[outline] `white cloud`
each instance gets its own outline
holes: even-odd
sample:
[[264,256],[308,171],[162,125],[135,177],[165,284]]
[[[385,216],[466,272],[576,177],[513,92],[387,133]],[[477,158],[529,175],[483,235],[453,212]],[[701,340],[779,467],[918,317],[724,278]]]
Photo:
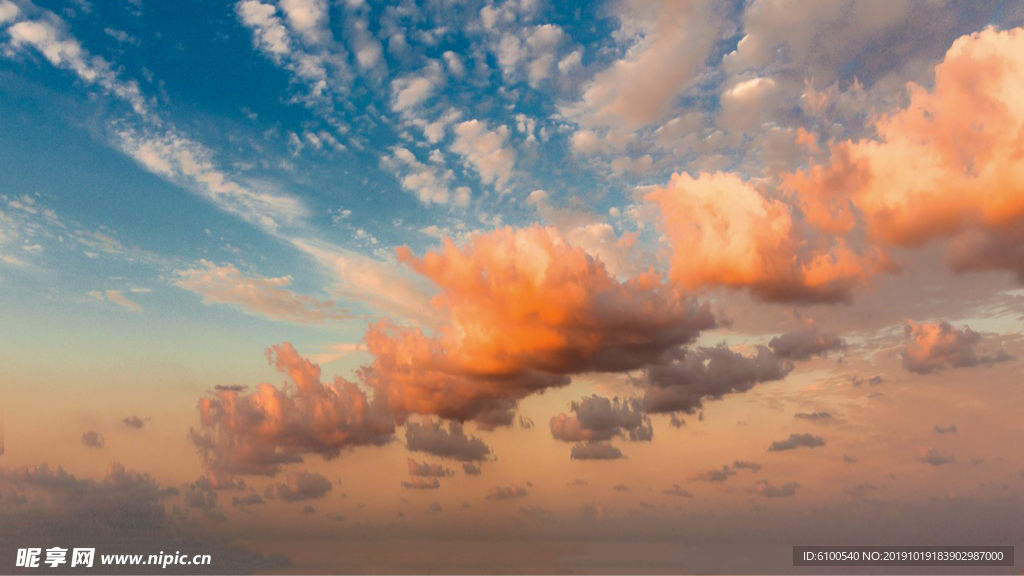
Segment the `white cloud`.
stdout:
[[455,128],[456,138],[450,149],[463,156],[477,171],[485,184],[493,184],[499,189],[503,189],[512,174],[516,159],[516,151],[507,145],[508,129],[503,125],[492,131],[482,121],[470,120],[458,124]]
[[86,294],[99,300],[108,301],[131,311],[138,313],[143,311],[143,307],[139,304],[127,298],[119,290],[108,290],[104,291],[91,291]]
[[349,318],[349,313],[337,307],[331,300],[324,301],[308,296],[296,294],[287,288],[291,283],[291,277],[268,278],[244,275],[233,265],[218,266],[203,259],[199,267],[179,271],[174,284],[202,296],[205,304],[216,303],[236,305],[248,313],[262,315],[273,320],[280,320],[304,323],[318,323]]
[[392,106],[393,110],[400,112],[413,107],[430,97],[445,80],[440,64],[432,60],[420,73],[395,79],[392,83]]

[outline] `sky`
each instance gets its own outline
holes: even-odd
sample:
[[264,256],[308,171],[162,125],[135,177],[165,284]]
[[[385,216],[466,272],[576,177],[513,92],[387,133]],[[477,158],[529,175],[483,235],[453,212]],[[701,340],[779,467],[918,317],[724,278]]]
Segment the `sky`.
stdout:
[[204,2],[0,0],[0,521],[15,535],[0,553],[11,570],[16,547],[95,543],[98,551],[209,550],[215,572],[419,572],[790,573],[794,544],[1024,544],[1024,473],[1021,372],[1024,337],[1024,3],[880,1],[611,2],[280,0]]

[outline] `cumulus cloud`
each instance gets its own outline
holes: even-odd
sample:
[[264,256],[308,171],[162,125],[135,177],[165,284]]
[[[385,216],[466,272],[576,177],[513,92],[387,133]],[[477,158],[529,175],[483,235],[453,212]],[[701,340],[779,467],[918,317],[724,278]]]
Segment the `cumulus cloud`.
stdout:
[[502,500],[515,499],[525,497],[528,495],[528,491],[523,487],[516,485],[510,485],[512,486],[495,487],[490,489],[485,499],[496,500]]
[[574,460],[611,460],[625,458],[620,449],[607,442],[597,441],[577,444],[572,447],[570,454],[570,458]]
[[407,448],[411,451],[419,451],[443,458],[448,458],[467,463],[478,462],[486,459],[492,454],[490,449],[479,437],[467,435],[459,422],[449,422],[446,430],[441,423],[428,419],[421,423],[413,422],[406,422],[406,432]]
[[465,474],[470,475],[481,475],[481,467],[470,462],[465,462],[462,466]]
[[234,305],[251,314],[259,314],[271,319],[307,323],[318,323],[349,318],[350,314],[339,308],[330,300],[322,301],[309,296],[296,294],[287,288],[291,283],[291,277],[269,278],[246,276],[233,265],[218,266],[211,262],[202,259],[199,267],[179,271],[175,285],[200,295],[206,304],[217,303]]
[[670,262],[670,278],[687,290],[720,286],[749,289],[754,296],[767,301],[788,302],[830,302],[850,300],[852,288],[886,265],[881,255],[873,251],[858,254],[840,238],[832,240],[822,237],[812,242],[798,229],[789,206],[782,201],[764,196],[751,185],[734,174],[720,172],[713,174],[702,173],[696,178],[684,173],[674,175],[667,186],[657,188],[645,196],[645,201],[659,208],[663,228],[672,247]]
[[643,413],[638,399],[620,399],[616,397],[611,400],[595,395],[570,403],[570,414],[561,413],[553,417],[550,422],[551,433],[555,439],[568,442],[600,441],[625,436],[634,441],[650,441],[653,436],[653,428],[650,418]]
[[204,464],[215,483],[227,482],[233,474],[275,475],[284,464],[300,462],[304,454],[318,454],[326,458],[336,457],[344,448],[362,445],[380,445],[390,440],[395,428],[393,419],[375,394],[370,398],[355,384],[337,376],[333,383],[323,383],[319,366],[301,357],[290,343],[285,342],[267,350],[268,361],[280,372],[287,374],[294,387],[277,388],[269,384],[261,384],[251,393],[229,389],[216,390],[199,401],[201,429],[190,431],[190,438],[202,456]]
[[285,483],[278,483],[268,488],[268,492],[285,501],[299,501],[322,498],[334,488],[331,481],[321,474],[302,471],[287,474]]
[[398,249],[398,258],[441,288],[434,304],[448,317],[433,338],[414,327],[399,326],[385,322],[373,324],[366,336],[367,346],[375,361],[360,372],[368,384],[387,394],[388,403],[401,423],[410,412],[460,420],[474,419],[486,425],[511,424],[516,401],[532,393],[568,384],[570,375],[588,372],[619,372],[636,369],[658,358],[665,350],[692,341],[701,331],[716,324],[709,308],[682,295],[652,274],[643,274],[622,282],[611,276],[600,261],[566,242],[556,230],[536,226],[526,229],[503,229],[471,236],[462,249],[447,239],[443,248],[416,259],[406,247]]
[[103,435],[95,431],[86,431],[81,436],[81,443],[85,446],[91,448],[102,448],[105,443]]
[[1013,89],[1024,81],[1024,29],[1001,31],[989,28],[956,40],[934,70],[934,87],[930,89],[911,83],[908,88],[908,106],[893,113],[877,117],[872,126],[878,138],[833,143],[828,161],[790,175],[785,183],[812,224],[832,233],[845,233],[863,223],[871,237],[896,246],[918,246],[934,238],[953,238],[947,258],[953,270],[1006,269],[1022,274],[1024,266],[1011,255],[1020,253],[1020,239],[1024,225],[1024,185],[1019,176],[1024,165],[1024,152],[1016,144],[1024,124],[1024,105]]
[[791,434],[787,439],[772,442],[768,449],[769,452],[787,451],[803,447],[810,448],[820,447],[825,445],[825,441],[822,437],[811,434],[802,433],[798,434]]
[[1000,350],[989,356],[977,354],[976,347],[982,340],[982,335],[965,326],[957,328],[945,321],[934,323],[918,323],[908,320],[905,326],[905,336],[907,342],[902,352],[904,370],[922,374],[927,374],[947,368],[971,367],[1010,360],[1014,358],[1004,351]]

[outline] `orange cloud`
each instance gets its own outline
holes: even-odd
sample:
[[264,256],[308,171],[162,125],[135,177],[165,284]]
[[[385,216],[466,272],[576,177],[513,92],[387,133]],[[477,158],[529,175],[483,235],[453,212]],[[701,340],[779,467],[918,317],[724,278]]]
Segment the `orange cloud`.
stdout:
[[369,399],[357,385],[338,376],[333,383],[320,382],[320,367],[301,357],[290,343],[286,342],[267,350],[268,360],[279,371],[287,374],[296,387],[280,389],[264,382],[251,393],[231,388],[218,389],[199,401],[201,431],[190,431],[190,437],[199,450],[214,486],[226,485],[233,474],[252,474],[275,475],[285,463],[301,462],[303,454],[314,453],[329,458],[337,456],[343,448],[360,445],[378,445],[387,442],[394,434],[394,423],[385,406],[375,398]]
[[859,255],[841,239],[813,239],[795,223],[790,206],[779,200],[764,196],[749,183],[734,174],[720,172],[713,174],[701,173],[696,179],[685,173],[674,175],[667,186],[656,189],[645,197],[645,201],[656,204],[662,215],[661,223],[672,246],[670,278],[686,290],[720,286],[749,289],[755,296],[768,301],[833,301],[850,299],[851,288],[873,274],[884,262],[882,255],[874,250]]
[[830,160],[785,177],[785,185],[810,223],[828,232],[847,233],[862,222],[873,240],[904,246],[914,246],[939,237],[956,237],[950,256],[954,269],[1001,268],[1024,272],[1021,260],[999,256],[1019,253],[1024,230],[1024,96],[1019,91],[1024,82],[1024,28],[1001,32],[992,28],[957,39],[935,69],[935,84],[932,90],[913,84],[908,85],[909,103],[904,109],[873,121],[878,138],[832,143]]
[[447,240],[442,249],[417,259],[407,247],[397,250],[399,260],[435,283],[441,290],[433,303],[447,314],[448,320],[433,337],[418,329],[398,326],[385,322],[372,325],[366,337],[368,349],[377,359],[360,373],[369,385],[383,392],[399,423],[410,413],[431,414],[458,420],[475,419],[485,425],[509,425],[517,401],[534,392],[568,383],[570,375],[586,372],[615,372],[636,369],[658,358],[667,349],[691,342],[701,331],[716,325],[709,308],[695,303],[653,273],[641,274],[623,282],[612,276],[601,261],[566,242],[556,230],[535,226],[525,229],[504,229],[472,236],[463,248]]
[[903,366],[906,370],[922,374],[927,374],[949,367],[972,367],[981,364],[990,364],[1014,359],[1001,348],[993,356],[979,356],[975,347],[983,340],[982,335],[967,326],[957,328],[945,321],[930,324],[926,323],[916,323],[908,319],[905,329],[907,343],[902,353],[903,359]]

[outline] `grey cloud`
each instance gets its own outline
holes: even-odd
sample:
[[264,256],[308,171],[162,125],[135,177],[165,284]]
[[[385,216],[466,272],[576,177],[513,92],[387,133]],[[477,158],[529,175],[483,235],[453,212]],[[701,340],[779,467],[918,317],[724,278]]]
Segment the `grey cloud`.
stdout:
[[938,450],[933,448],[925,450],[923,449],[919,451],[917,460],[922,463],[937,467],[948,464],[953,463],[955,460],[954,456],[941,454]]
[[822,437],[810,434],[791,434],[787,439],[773,442],[768,449],[769,452],[774,452],[791,450],[803,447],[810,448],[820,447],[825,445],[825,441]]
[[776,486],[767,481],[758,481],[755,486],[755,493],[769,498],[794,496],[801,484],[794,482],[786,482],[780,486]]
[[619,459],[624,457],[622,453],[619,449],[607,442],[588,442],[574,445],[571,450],[570,458],[574,460],[606,460]]
[[736,460],[733,464],[733,469],[748,469],[752,471],[752,472],[756,472],[760,470],[762,466],[758,462]]
[[681,497],[693,497],[693,494],[688,491],[682,490],[678,484],[673,484],[671,488],[663,490],[662,493],[666,495],[676,496]]
[[450,475],[451,471],[438,464],[422,463],[417,462],[411,458],[407,458],[408,470],[410,476],[430,477],[444,477]]
[[797,413],[793,416],[798,419],[806,420],[812,422],[825,424],[835,422],[834,416],[830,412],[819,411],[821,412],[803,413]]
[[717,400],[730,393],[746,392],[758,383],[780,380],[793,370],[792,362],[775,354],[767,346],[758,346],[754,356],[747,356],[733,351],[722,344],[715,347],[702,347],[694,349],[678,349],[665,354],[659,363],[650,365],[644,370],[648,386],[643,399],[643,409],[649,413],[683,412],[692,414],[702,407],[705,400]]
[[439,422],[427,420],[422,423],[410,422],[406,423],[406,436],[408,450],[425,452],[443,458],[449,458],[464,462],[475,462],[485,460],[491,453],[490,448],[480,439],[474,436],[467,436],[460,423],[453,421],[449,423],[447,431]]
[[958,432],[957,426],[954,424],[948,426],[944,426],[936,425],[934,428],[934,432],[940,434],[954,434]]
[[136,429],[140,429],[144,427],[145,423],[148,419],[143,419],[135,415],[130,416],[126,417],[121,421],[128,427]]
[[440,485],[438,478],[434,477],[429,477],[431,478],[415,476],[409,480],[400,482],[402,487],[412,489],[438,489]]
[[603,441],[618,437],[627,437],[633,441],[650,441],[653,436],[653,428],[650,418],[644,414],[639,399],[610,399],[595,395],[570,403],[570,414],[561,413],[551,418],[550,425],[553,438],[566,442]]
[[287,501],[298,501],[322,498],[334,488],[329,479],[318,473],[303,472],[288,473],[285,483],[279,483],[273,486],[274,493],[277,497]]
[[845,350],[846,342],[835,333],[821,333],[818,327],[812,323],[805,323],[805,325],[798,329],[773,338],[768,345],[773,352],[780,357],[795,360],[806,360],[816,356],[824,356],[833,351]]
[[81,443],[85,446],[91,448],[102,448],[105,444],[103,435],[95,431],[86,431],[81,436]]
[[526,489],[520,486],[512,485],[513,486],[497,487],[490,489],[486,498],[492,500],[505,500],[525,497],[529,494]]
[[690,473],[689,478],[692,481],[700,481],[716,483],[725,482],[729,476],[736,474],[728,465],[724,465],[719,469],[710,469],[698,471]]

